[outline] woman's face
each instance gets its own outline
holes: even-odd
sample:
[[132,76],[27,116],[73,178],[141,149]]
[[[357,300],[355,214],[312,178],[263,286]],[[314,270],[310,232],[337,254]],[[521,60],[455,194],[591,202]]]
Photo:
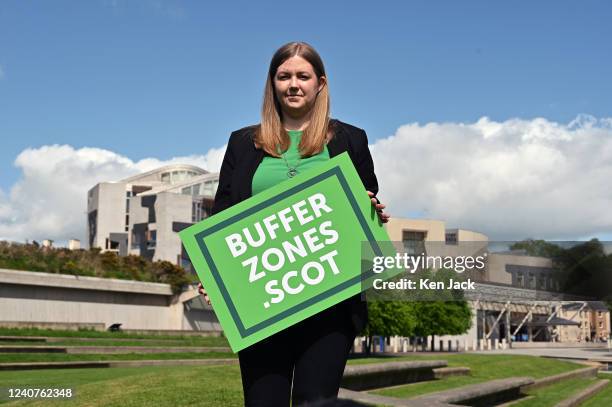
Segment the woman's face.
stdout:
[[299,56],[295,56],[288,59],[278,67],[274,80],[274,85],[276,97],[280,104],[283,114],[296,118],[302,117],[312,109],[318,93],[325,85],[325,77],[317,78],[315,73],[311,64],[303,58]]

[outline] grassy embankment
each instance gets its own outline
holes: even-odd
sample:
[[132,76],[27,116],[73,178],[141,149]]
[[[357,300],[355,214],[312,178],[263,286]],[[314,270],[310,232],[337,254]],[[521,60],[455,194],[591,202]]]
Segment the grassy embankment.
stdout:
[[[458,376],[437,380],[411,384],[375,391],[371,393],[388,396],[406,398],[437,391],[445,390],[486,381],[510,377],[526,376],[536,378],[549,376],[584,367],[583,365],[551,359],[517,355],[456,354],[457,355],[432,355],[422,356],[418,355],[403,357],[402,360],[430,360],[441,359],[448,360],[448,367],[469,367],[472,373],[467,376]],[[348,363],[369,363],[386,360],[384,359],[371,359],[367,360],[355,360]]]
[[[0,372],[0,387],[19,386],[74,387],[76,392],[76,398],[70,401],[32,401],[13,403],[7,405],[53,406],[60,402],[62,406],[99,405],[110,406],[142,406],[155,405],[164,406],[201,405],[242,406],[242,394],[239,367],[235,365],[185,366],[130,368],[55,370]],[[463,366],[472,368],[472,375],[467,377],[452,377],[447,379],[409,385],[376,393],[402,397],[408,397],[424,393],[503,377],[522,376],[543,377],[582,367],[572,363],[526,356],[456,354],[452,355],[412,355],[400,358],[378,358],[349,360],[351,364],[418,359],[447,359],[450,366]],[[567,395],[589,384],[578,380],[566,389]],[[545,393],[533,394],[538,398],[524,401],[543,400],[547,397]],[[186,354],[198,358],[207,357],[211,354]],[[125,359],[128,355],[104,355]],[[547,393],[560,394],[550,386]],[[158,358],[166,357],[156,354],[144,356]]]

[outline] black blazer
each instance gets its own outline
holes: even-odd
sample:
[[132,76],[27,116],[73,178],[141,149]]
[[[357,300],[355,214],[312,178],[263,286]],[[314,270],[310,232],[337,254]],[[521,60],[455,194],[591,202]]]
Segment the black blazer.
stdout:
[[[253,141],[255,126],[249,126],[233,132],[230,137],[220,172],[219,183],[212,211],[213,215],[238,203],[252,196],[252,179],[265,154],[263,150],[255,148]],[[344,152],[348,153],[363,183],[367,190],[377,194],[378,190],[378,185],[365,131],[349,124],[333,119],[331,123],[334,135],[326,146],[331,158]],[[351,320],[356,333],[360,332],[367,323],[367,304],[361,300],[360,295],[356,295],[339,304],[341,308]]]

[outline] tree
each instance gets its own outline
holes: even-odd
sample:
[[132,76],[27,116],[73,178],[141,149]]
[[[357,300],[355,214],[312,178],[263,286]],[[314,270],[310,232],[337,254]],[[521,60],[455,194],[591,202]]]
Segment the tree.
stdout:
[[603,245],[598,239],[591,239],[590,241],[579,244],[566,249],[562,250],[556,260],[556,264],[561,270],[561,276],[562,280],[561,291],[565,293],[601,299],[610,299],[612,283],[612,255],[606,255]]
[[413,336],[417,321],[417,317],[414,308],[414,303],[398,301],[372,301],[368,303],[368,324],[364,333],[367,337],[367,342],[366,353],[370,355],[372,342],[373,335],[386,336]]
[[446,302],[440,301],[434,301],[420,302],[416,303],[415,312],[418,317],[415,332],[416,336],[424,337],[432,336],[432,347],[436,335],[459,335],[465,333],[471,327],[472,319],[472,313],[467,301],[450,301]]
[[563,249],[559,246],[555,244],[546,242],[545,240],[526,239],[522,241],[514,243],[510,247],[511,250],[525,250],[528,255],[532,256],[552,258],[556,258],[560,253]]

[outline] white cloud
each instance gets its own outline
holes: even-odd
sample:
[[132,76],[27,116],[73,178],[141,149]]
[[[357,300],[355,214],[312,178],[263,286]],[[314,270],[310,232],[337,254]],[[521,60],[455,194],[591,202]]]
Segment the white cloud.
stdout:
[[22,241],[26,239],[40,240],[47,238],[62,242],[72,238],[80,238],[84,243],[86,232],[86,192],[98,182],[119,180],[126,177],[172,163],[183,163],[196,165],[213,172],[219,169],[225,148],[211,149],[206,154],[172,158],[168,160],[148,158],[135,162],[114,152],[97,148],[84,148],[76,149],[67,145],[51,145],[38,148],[29,148],[21,152],[15,160],[15,165],[22,170],[22,177],[11,189],[9,194],[0,191],[0,239]]
[[[482,232],[494,239],[551,238],[570,239],[612,233],[612,119],[596,119],[590,116],[581,115],[566,125],[540,118],[529,120],[514,119],[502,122],[495,122],[485,117],[474,123],[446,123],[408,124],[399,128],[393,136],[375,141],[371,146],[380,186],[380,196],[393,217],[409,217],[417,213],[426,218],[444,220],[448,227],[458,227]],[[18,240],[50,238],[61,242],[73,237],[84,239],[86,232],[86,191],[98,182],[116,180],[172,163],[194,164],[211,171],[219,170],[225,147],[209,150],[206,154],[162,160],[151,158],[135,161],[111,151],[95,148],[74,148],[70,146],[51,145],[23,150],[14,162],[23,174],[8,193],[0,191],[0,239]]]
[[426,218],[444,220],[448,227],[458,227],[482,232],[494,239],[520,239],[528,237],[552,239],[567,239],[606,234],[612,232],[612,119],[599,119],[586,115],[581,115],[566,125],[539,118],[528,120],[513,119],[502,122],[496,122],[484,117],[474,123],[446,123],[410,124],[400,127],[392,137],[378,140],[371,147],[380,186],[380,198],[384,200],[391,215],[402,217],[417,213]]

